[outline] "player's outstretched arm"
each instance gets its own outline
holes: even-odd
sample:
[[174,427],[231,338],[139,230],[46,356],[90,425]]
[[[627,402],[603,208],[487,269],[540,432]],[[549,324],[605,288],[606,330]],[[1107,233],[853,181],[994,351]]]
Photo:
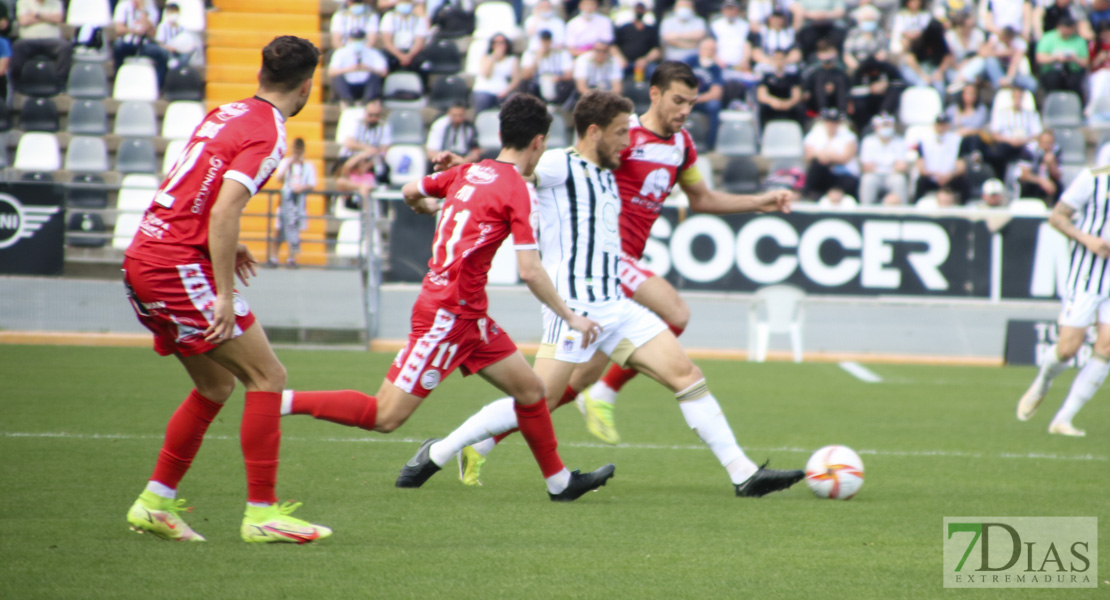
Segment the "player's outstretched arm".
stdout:
[[233,302],[234,280],[240,261],[240,245],[238,241],[240,228],[240,217],[251,196],[250,190],[240,182],[230,179],[225,179],[215,202],[212,207],[209,219],[208,248],[211,259],[216,288],[216,300],[213,310],[214,315],[211,323],[205,334],[206,342],[219,343],[231,339],[235,325],[235,318]]
[[1072,220],[1075,209],[1063,202],[1058,202],[1054,208],[1049,218],[1049,224],[1069,238],[1084,246],[1093,253],[1103,258],[1110,258],[1110,242],[1100,237],[1086,233],[1079,229]]
[[680,178],[679,184],[688,197],[690,207],[693,211],[714,214],[746,213],[751,212],[790,212],[793,192],[786,190],[777,190],[755,195],[731,194],[709,189],[704,179],[691,183],[682,182]]
[[433,214],[441,208],[441,202],[439,198],[429,197],[421,190],[420,182],[408,182],[403,186],[402,191],[405,203],[418,214]]
[[583,348],[591,344],[602,330],[601,326],[594,321],[573,312],[560,296],[542,265],[539,252],[533,249],[516,251],[519,275],[522,281],[526,284],[533,295],[544,304],[550,308],[574,330],[583,334],[582,343]]

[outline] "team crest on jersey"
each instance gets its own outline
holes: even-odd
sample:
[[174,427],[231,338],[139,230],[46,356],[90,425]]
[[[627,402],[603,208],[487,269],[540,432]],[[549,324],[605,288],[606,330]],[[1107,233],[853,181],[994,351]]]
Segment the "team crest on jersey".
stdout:
[[563,341],[563,352],[569,353],[574,350],[575,341],[575,337],[571,335],[566,335]]
[[603,222],[607,230],[613,232],[617,231],[618,223],[618,212],[615,203],[605,203],[602,210]]
[[441,375],[439,371],[434,369],[429,369],[422,374],[420,381],[422,387],[427,390],[431,390],[437,387],[441,380]]
[[234,314],[240,317],[245,317],[249,312],[249,306],[246,300],[236,291],[233,295],[233,306]]
[[255,182],[258,185],[267,180],[277,167],[279,163],[278,159],[273,156],[269,156],[261,163]]
[[486,185],[492,183],[497,179],[498,175],[494,169],[485,166],[475,165],[467,170],[465,177],[468,182],[478,185]]
[[216,116],[222,121],[227,121],[239,117],[248,112],[249,107],[246,103],[240,102],[235,102],[220,106],[219,111]]

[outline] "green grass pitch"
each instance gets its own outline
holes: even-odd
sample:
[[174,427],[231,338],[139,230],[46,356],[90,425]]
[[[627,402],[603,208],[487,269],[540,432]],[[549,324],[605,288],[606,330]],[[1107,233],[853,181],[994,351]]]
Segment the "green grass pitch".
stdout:
[[[481,488],[464,488],[449,467],[418,490],[394,489],[396,473],[425,437],[441,436],[498,394],[479,378],[449,377],[405,426],[388,437],[300,417],[285,419],[278,493],[306,503],[297,515],[334,527],[335,535],[316,545],[248,546],[237,539],[246,488],[237,437],[243,395],[238,391],[216,423],[179,493],[196,509],[187,519],[210,541],[196,545],[167,543],[129,532],[123,515],[151,472],[166,420],[190,387],[177,362],[141,349],[0,346],[0,599],[140,599],[553,598],[942,598],[1105,597],[1110,588],[1107,476],[1110,471],[1110,402],[1104,389],[1083,411],[1075,424],[1089,432],[1084,440],[1049,436],[1045,431],[1074,374],[1063,376],[1032,423],[1016,422],[1013,406],[1035,372],[1029,368],[870,366],[885,381],[865,384],[832,364],[763,364],[699,361],[741,444],[753,459],[780,468],[801,468],[812,451],[828,443],[846,444],[861,452],[868,478],[859,496],[848,502],[817,500],[804,485],[761,499],[736,499],[722,468],[685,425],[671,395],[641,376],[620,397],[616,416],[626,447],[595,445],[573,407],[554,414],[561,454],[570,468],[590,469],[614,461],[617,475],[604,489],[567,505],[550,502],[535,464],[520,437],[508,439],[487,461]],[[945,590],[941,580],[942,520],[946,516],[1096,516],[1103,522],[1098,590]],[[393,356],[345,351],[280,350],[293,389],[376,389]]]

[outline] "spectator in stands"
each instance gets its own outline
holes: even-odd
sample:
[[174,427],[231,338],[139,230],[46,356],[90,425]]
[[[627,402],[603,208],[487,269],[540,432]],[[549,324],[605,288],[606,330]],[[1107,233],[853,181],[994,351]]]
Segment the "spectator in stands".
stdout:
[[979,99],[978,85],[967,83],[956,100],[948,105],[945,111],[956,134],[961,137],[960,156],[965,157],[972,152],[979,151],[982,156],[989,151],[983,139],[988,133],[989,113],[988,109]]
[[346,0],[343,6],[333,14],[330,23],[329,30],[332,49],[338,49],[348,44],[352,32],[360,31],[364,33],[364,42],[371,47],[375,46],[380,25],[380,19],[371,6],[366,5],[363,0]]
[[931,15],[923,8],[924,0],[903,0],[903,8],[894,16],[891,27],[891,52],[897,56],[909,51],[915,40],[917,40],[932,19]]
[[348,158],[357,154],[361,154],[370,159],[371,165],[370,173],[374,175],[377,181],[384,184],[388,182],[388,168],[383,157],[392,143],[392,136],[391,129],[388,123],[382,121],[382,103],[378,100],[372,100],[366,104],[364,111],[364,118],[353,131],[342,133],[342,146],[340,153],[340,158]]
[[565,105],[570,112],[579,97],[594,88],[612,91],[618,94],[622,93],[622,71],[616,60],[609,51],[609,44],[600,41],[595,43],[594,50],[590,53],[579,56],[574,62],[574,76],[577,93],[572,96]]
[[11,32],[11,14],[7,2],[0,2],[0,101],[6,98],[8,86],[8,76],[12,52],[11,44],[9,39]]
[[17,17],[20,26],[19,37],[11,48],[9,70],[14,81],[18,84],[24,64],[36,55],[45,56],[56,63],[59,82],[67,80],[72,58],[72,44],[62,36],[61,24],[65,22],[64,10],[61,0],[19,0],[16,7]]
[[975,21],[971,14],[965,11],[959,11],[952,14],[950,18],[951,27],[944,36],[953,57],[953,67],[955,74],[952,82],[947,89],[948,93],[956,93],[963,89],[965,85],[977,83],[985,71],[985,59],[979,54],[987,41],[985,32],[976,26]]
[[1038,40],[1043,38],[1046,33],[1056,29],[1062,17],[1067,16],[1076,22],[1078,35],[1087,41],[1094,40],[1094,30],[1088,19],[1086,9],[1074,0],[1041,0],[1034,9],[1033,20],[1034,34]]
[[725,0],[721,8],[721,16],[710,22],[710,29],[718,45],[717,62],[721,65],[725,81],[741,81],[746,86],[757,86],[760,77],[752,72],[753,50],[751,29],[748,24],[741,16],[740,6],[738,0]]
[[[380,26],[382,43],[391,72],[399,70],[418,71],[421,65],[420,54],[425,46],[429,32],[428,19],[414,14],[414,0],[400,0],[392,10],[382,16]],[[423,0],[417,0],[422,4]]]
[[1094,108],[1097,99],[1110,95],[1110,21],[1100,26],[1096,39],[1091,43],[1090,56],[1090,67],[1087,80],[1088,90],[1088,102],[1084,112],[1085,116],[1103,122],[1110,120],[1110,114],[1096,114]]
[[660,37],[658,28],[645,22],[648,12],[645,4],[639,2],[634,9],[634,19],[618,28],[615,35],[615,50],[619,60],[624,66],[624,75],[638,81],[649,81],[655,66],[661,59]]
[[847,112],[851,85],[843,64],[839,61],[837,49],[829,40],[822,39],[818,42],[816,54],[817,64],[808,68],[803,77],[803,87],[808,107],[811,111],[820,112],[828,108],[836,108],[841,116]]
[[487,53],[482,56],[478,74],[472,88],[472,104],[476,113],[487,109],[496,108],[516,90],[522,81],[519,57],[513,54],[510,40],[504,34],[496,34],[490,38]]
[[756,73],[763,73],[770,72],[774,67],[771,57],[776,50],[781,49],[786,53],[787,72],[797,72],[802,59],[802,54],[796,43],[796,38],[794,29],[788,25],[788,14],[783,11],[774,11],[769,17],[765,26],[760,31],[757,38],[753,38],[753,56],[757,64]]
[[125,58],[136,55],[148,57],[153,61],[159,86],[164,82],[168,68],[169,52],[153,41],[156,30],[155,24],[159,22],[159,11],[152,0],[122,0],[117,4],[113,17],[117,38],[113,46],[115,69],[119,70]]
[[857,26],[848,32],[844,45],[843,59],[846,65],[848,73],[854,75],[860,64],[869,58],[876,58],[885,61],[889,42],[885,33],[880,27],[881,12],[872,5],[862,5],[853,13]]
[[180,24],[180,9],[178,5],[171,2],[165,6],[161,21],[156,30],[154,41],[168,52],[169,58],[167,65],[169,69],[188,66],[193,59],[201,53],[197,52],[204,46],[194,33],[187,30]]
[[709,35],[706,21],[695,13],[692,0],[677,0],[673,14],[663,19],[660,28],[660,33],[663,44],[663,56],[665,60],[685,61],[692,57],[697,57],[698,44]]
[[1045,94],[1059,90],[1066,90],[1081,94],[1083,82],[1086,76],[1086,71],[1089,61],[1089,48],[1087,42],[1076,34],[1076,21],[1066,14],[1059,18],[1056,29],[1049,32],[1036,44],[1036,60],[1040,68],[1040,84]]
[[1017,163],[1019,169],[1018,178],[1020,198],[1038,198],[1045,201],[1048,206],[1053,206],[1059,196],[1061,176],[1059,160],[1060,148],[1056,143],[1054,133],[1050,130],[1043,130],[1035,140],[1029,142],[1022,151]]
[[986,4],[987,10],[983,13],[981,25],[987,32],[998,35],[1007,27],[1011,28],[1024,39],[1031,40],[1033,33],[1033,2],[1029,0],[988,0]]
[[998,34],[992,34],[985,47],[981,50],[981,54],[984,58],[984,68],[993,86],[997,88],[1009,87],[1015,85],[1027,90],[1034,91],[1037,87],[1037,80],[1032,76],[1027,55],[1029,46],[1026,41],[1017,34],[1016,30],[1010,27],[1006,27]]
[[522,78],[529,85],[531,92],[549,103],[560,104],[566,101],[575,90],[574,75],[574,60],[564,48],[554,49],[552,34],[546,30],[540,32],[538,46],[525,52],[521,60]]
[[614,40],[614,28],[612,22],[608,17],[597,13],[598,5],[597,0],[581,0],[579,4],[579,14],[567,23],[566,34],[566,47],[573,57],[578,58],[583,55],[590,54],[596,43],[600,41],[610,45]]
[[804,117],[803,97],[800,77],[795,73],[791,73],[786,70],[787,62],[787,52],[779,47],[772,54],[772,70],[764,75],[757,89],[756,96],[759,106],[759,122],[764,125],[772,120],[793,120],[802,126]]
[[954,208],[960,206],[962,199],[962,193],[953,187],[947,186],[943,186],[936,190],[934,197],[937,208]]
[[797,0],[795,4],[795,20],[794,25],[798,33],[798,43],[801,49],[804,61],[817,52],[817,44],[819,40],[827,40],[838,50],[842,47],[845,39],[846,31],[843,20],[846,15],[846,5],[844,0]]
[[712,38],[706,38],[699,44],[697,56],[686,61],[691,67],[699,82],[698,93],[693,110],[706,115],[708,122],[707,150],[712,151],[715,147],[717,132],[720,122],[724,84],[723,71],[717,63],[717,42]]
[[524,22],[525,34],[528,38],[528,50],[534,50],[539,43],[540,32],[548,31],[551,37],[552,47],[559,49],[564,47],[566,40],[566,24],[553,8],[550,0],[538,0],[531,14]]
[[860,153],[861,171],[858,200],[862,205],[870,205],[880,201],[884,205],[907,205],[908,175],[909,166],[906,160],[907,150],[903,138],[895,133],[895,120],[890,114],[879,114],[872,120],[874,132],[864,137]]
[[307,228],[306,194],[316,188],[317,182],[315,170],[312,164],[305,160],[305,141],[301,138],[296,138],[292,145],[290,155],[284,158],[279,164],[274,176],[281,185],[281,201],[279,209],[278,230],[269,262],[270,266],[275,266],[282,242],[288,243],[287,267],[296,267],[296,257],[300,250],[300,232]]
[[752,31],[758,33],[766,27],[771,16],[774,12],[778,11],[787,15],[794,0],[749,0],[747,3],[747,21]]
[[948,72],[953,65],[954,60],[945,38],[944,26],[938,21],[932,20],[911,44],[907,52],[903,53],[902,75],[908,84],[914,86],[933,86],[943,98],[946,93]]
[[815,124],[803,140],[805,160],[807,164],[805,190],[808,197],[817,198],[826,194],[831,188],[836,187],[848,195],[855,196],[858,185],[859,170],[858,151],[858,139],[843,122],[844,116],[837,108],[827,108],[820,113],[820,121]]
[[899,108],[901,93],[904,89],[905,85],[898,67],[882,58],[886,55],[886,50],[881,50],[879,55],[866,57],[859,63],[852,78],[852,104],[853,108],[852,119],[858,131],[862,131],[873,117],[881,113],[896,114]]
[[987,157],[996,173],[1001,177],[1005,177],[1009,165],[1018,158],[1023,148],[1040,134],[1043,129],[1039,113],[1031,106],[1026,106],[1024,99],[1026,92],[1018,87],[1011,87],[1008,92],[1001,89],[998,93],[1010,93],[1012,98],[1011,104],[993,112],[990,125],[990,132],[992,136],[991,156]]
[[[360,151],[347,158],[340,164],[336,187],[339,192],[356,194],[348,203],[348,208],[359,208],[371,198],[371,192],[380,184],[384,186],[387,182],[378,178],[379,165],[382,161],[380,155],[367,151]],[[377,210],[377,201],[369,204],[372,210]],[[374,238],[373,245],[376,252],[379,240]]]
[[1110,0],[1092,0],[1088,8],[1088,20],[1092,28],[1097,31],[1104,25],[1110,22]]
[[857,199],[850,195],[848,195],[841,189],[834,186],[827,191],[817,202],[817,207],[823,210],[836,210],[848,208],[853,208],[859,205]]
[[915,199],[919,200],[927,194],[942,188],[947,188],[962,196],[965,188],[964,175],[966,171],[966,162],[958,156],[961,139],[951,128],[948,116],[943,113],[937,116],[934,128],[934,135],[924,135],[917,145],[918,158],[917,163],[918,176],[915,193]]
[[364,102],[381,97],[384,79],[389,73],[388,64],[382,53],[366,44],[366,34],[358,29],[350,32],[347,43],[333,52],[327,70],[327,75],[331,83],[331,87],[344,109],[357,102]]
[[444,152],[451,152],[463,158],[465,162],[479,162],[481,155],[476,127],[466,117],[467,106],[463,103],[459,102],[450,107],[445,115],[440,117],[432,123],[427,135],[426,148],[429,161],[437,165],[440,155]]
[[1009,202],[1005,193],[1005,187],[1002,181],[996,178],[992,178],[983,183],[979,199],[969,203],[967,208],[980,210],[987,209],[1006,208]]

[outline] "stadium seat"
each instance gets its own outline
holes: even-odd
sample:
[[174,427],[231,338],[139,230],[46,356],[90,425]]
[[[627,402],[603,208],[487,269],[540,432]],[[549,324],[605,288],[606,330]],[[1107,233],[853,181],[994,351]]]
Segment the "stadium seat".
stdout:
[[126,188],[143,189],[149,191],[157,190],[161,182],[157,176],[150,174],[127,174],[121,179],[120,188]]
[[65,170],[82,173],[101,173],[109,170],[109,165],[107,148],[102,137],[76,136],[70,140],[65,156]]
[[16,89],[21,93],[30,96],[50,97],[58,94],[60,90],[60,82],[57,75],[57,65],[53,61],[41,60],[30,60],[23,65],[19,84]]
[[423,52],[424,61],[421,66],[421,70],[432,74],[451,75],[459,73],[462,69],[462,57],[457,46],[453,41],[445,39],[439,39],[430,44]]
[[391,111],[387,119],[392,135],[392,143],[397,144],[424,144],[426,140],[423,120],[420,112],[413,110],[400,109]]
[[102,216],[97,213],[78,211],[68,211],[66,243],[68,246],[98,248],[107,244],[107,228]]
[[0,169],[7,168],[10,164],[9,160],[7,140],[7,134],[3,133],[0,133]]
[[67,93],[74,98],[93,99],[104,99],[110,94],[106,72],[101,64],[93,63],[76,63],[71,68],[67,84]]
[[393,109],[401,108],[416,109],[424,108],[426,101],[422,81],[418,74],[410,72],[397,72],[387,75],[383,85],[383,103],[386,108]]
[[205,107],[201,102],[183,101],[175,101],[168,104],[162,123],[161,136],[171,140],[188,139],[203,120],[207,112]]
[[34,183],[52,183],[55,181],[52,172],[33,171],[35,172],[23,172],[20,176],[19,181]]
[[182,67],[168,70],[166,77],[164,95],[166,101],[203,101],[205,97],[205,85],[203,76],[196,70],[188,67]]
[[1076,176],[1086,168],[1086,165],[1079,165],[1063,164],[1061,167],[1061,184],[1065,187],[1069,185],[1074,180]]
[[510,3],[498,1],[489,1],[477,5],[475,9],[475,30],[474,37],[487,39],[497,33],[503,34],[515,42],[522,36],[522,31],[516,24],[516,14]]
[[440,5],[435,17],[434,25],[438,28],[436,36],[441,38],[456,39],[470,36],[474,32],[475,26],[474,14],[457,5],[445,3]]
[[1087,158],[1086,139],[1081,129],[1056,129],[1054,131],[1056,142],[1060,148],[1061,153],[1060,160],[1062,164],[1086,164]]
[[499,111],[496,109],[488,109],[477,114],[475,118],[475,126],[477,130],[479,146],[484,151],[501,149]]
[[433,83],[428,103],[434,108],[441,111],[445,111],[457,102],[469,104],[470,90],[465,79],[459,76],[452,76],[437,78]]
[[638,82],[630,79],[624,81],[622,88],[623,94],[630,99],[633,103],[637,114],[641,114],[647,111],[650,106],[650,85],[646,82]]
[[171,170],[180,155],[188,144],[188,139],[177,139],[169,142],[163,157],[161,173],[166,176]]
[[6,101],[0,101],[0,132],[6,132],[11,130],[12,126],[10,109]]
[[76,175],[70,185],[66,186],[67,198],[66,202],[67,206],[74,208],[99,209],[108,208],[108,190],[101,187],[104,183],[103,178],[96,174],[86,173]]
[[358,258],[361,244],[362,234],[362,225],[360,219],[356,218],[344,219],[339,229],[336,241],[336,256],[348,258]]
[[772,159],[778,158],[793,159],[799,159],[804,156],[803,135],[801,128],[796,121],[786,120],[772,120],[764,125],[761,144],[761,157]]
[[[126,249],[130,244],[139,227],[143,214],[151,203],[157,185],[137,185],[138,181],[125,178],[118,195],[117,202],[117,212],[112,241],[112,247],[118,249]],[[142,183],[146,183],[145,179]]]
[[69,2],[69,6],[66,21],[67,25],[76,26],[88,25],[106,27],[112,23],[112,15],[108,0],[78,0]]
[[570,145],[570,138],[568,134],[568,128],[564,118],[559,112],[553,112],[549,110],[552,116],[552,122],[550,126],[546,144],[550,148],[562,148]]
[[25,131],[55,132],[59,131],[59,121],[58,108],[54,100],[47,98],[28,97],[23,103],[20,122],[21,129]]
[[153,102],[144,101],[126,101],[120,104],[115,117],[114,134],[119,136],[140,137],[153,137],[158,135],[157,119]]
[[760,188],[760,177],[758,165],[750,158],[741,156],[730,158],[724,169],[722,185],[728,193],[751,194],[757,192]]
[[754,122],[750,120],[728,119],[722,117],[718,131],[716,151],[725,156],[735,157],[744,156],[753,156],[757,154],[757,134]]
[[1082,103],[1078,95],[1069,91],[1056,91],[1046,95],[1043,113],[1043,127],[1048,128],[1062,128],[1079,127],[1083,126]]
[[1110,127],[1110,95],[1100,95],[1099,97],[1091,99],[1091,110],[1092,114],[1087,126],[1099,130],[1104,130]]
[[117,152],[116,171],[125,174],[135,173],[144,174],[154,174],[158,172],[158,166],[154,144],[150,139],[130,139],[122,140]]
[[390,186],[400,186],[413,181],[417,181],[427,174],[427,159],[423,145],[395,144],[387,150],[385,159],[390,168]]
[[796,286],[785,284],[765,286],[755,293],[749,313],[749,360],[760,362],[765,361],[771,333],[790,335],[793,358],[796,363],[802,362],[802,327],[804,319],[804,291]]
[[471,41],[467,49],[464,66],[464,72],[469,75],[476,77],[480,74],[481,57],[487,54],[488,44],[488,36],[483,38],[474,37]]
[[72,134],[87,135],[103,135],[108,133],[108,119],[105,103],[101,100],[76,100],[71,106],[68,117],[67,131]]
[[899,122],[906,126],[924,124],[933,124],[936,118],[943,110],[942,100],[938,92],[930,86],[914,86],[906,88],[901,97],[898,116]]
[[[1008,110],[1012,108],[1013,100],[1011,93],[996,93],[992,101],[991,110],[991,114],[992,120],[999,111]],[[1023,109],[1034,110],[1036,109],[1035,99],[1032,93],[1028,90],[1024,92],[1022,101]]]
[[14,165],[15,170],[28,171],[47,172],[56,171],[61,168],[61,158],[57,136],[52,133],[24,133],[20,139],[17,147]]
[[1009,208],[1012,213],[1027,215],[1043,215],[1048,212],[1048,208],[1044,201],[1038,198],[1019,198],[1010,203]]
[[708,151],[705,147],[708,139],[709,127],[708,118],[705,114],[691,112],[688,117],[684,126],[692,138],[698,151],[703,152]]
[[203,0],[173,0],[178,6],[180,11],[179,24],[184,28],[189,31],[200,33],[206,31],[206,15],[205,4]]
[[364,107],[355,106],[346,109],[341,113],[337,124],[335,140],[336,143],[342,143],[346,137],[352,137],[356,134],[359,124],[363,120]]
[[113,98],[120,101],[133,100],[148,101],[152,102],[158,100],[158,85],[154,67],[146,62],[137,61],[124,63],[116,73],[113,91]]

